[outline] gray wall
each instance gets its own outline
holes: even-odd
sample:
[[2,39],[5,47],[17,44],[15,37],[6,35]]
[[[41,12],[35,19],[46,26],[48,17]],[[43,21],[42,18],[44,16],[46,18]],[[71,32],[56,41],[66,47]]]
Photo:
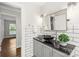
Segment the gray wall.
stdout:
[[4,37],[11,36],[17,36],[15,35],[10,35],[9,32],[9,24],[16,24],[16,21],[6,20],[4,20]]

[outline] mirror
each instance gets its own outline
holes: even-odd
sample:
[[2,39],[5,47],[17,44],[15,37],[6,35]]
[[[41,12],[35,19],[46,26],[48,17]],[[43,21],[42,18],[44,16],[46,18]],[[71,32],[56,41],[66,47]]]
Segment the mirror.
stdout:
[[55,16],[54,19],[55,19],[54,22],[54,30],[66,30],[66,24],[67,26],[66,22],[67,24],[66,19],[66,14],[60,14],[62,15]]
[[43,20],[44,26],[46,29],[44,30],[66,30],[67,28],[67,9],[62,9],[64,10],[61,10],[57,12],[50,14],[45,16]]

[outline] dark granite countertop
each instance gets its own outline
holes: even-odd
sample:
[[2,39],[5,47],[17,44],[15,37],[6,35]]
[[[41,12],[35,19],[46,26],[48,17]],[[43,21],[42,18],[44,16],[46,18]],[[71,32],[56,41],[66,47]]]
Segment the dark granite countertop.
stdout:
[[[71,55],[70,54],[75,47],[74,45],[68,44],[66,45],[68,46],[64,47],[60,46],[63,47],[61,48],[55,48],[53,44],[45,41],[43,43],[39,38],[35,37],[36,38],[32,38],[46,45],[59,51],[67,55]],[[61,49],[64,48],[66,48],[68,51]]]

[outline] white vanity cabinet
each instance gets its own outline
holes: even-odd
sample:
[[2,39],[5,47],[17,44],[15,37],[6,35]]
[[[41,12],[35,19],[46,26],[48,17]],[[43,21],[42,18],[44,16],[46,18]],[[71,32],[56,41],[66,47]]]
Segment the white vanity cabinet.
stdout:
[[36,40],[34,40],[34,56],[39,57],[52,57],[52,48],[49,47],[43,44]]
[[48,46],[43,44],[42,46],[43,48],[43,57],[53,57],[53,52],[52,48]]
[[41,48],[43,48],[41,43],[35,40],[33,41],[34,43],[34,47],[33,52],[34,50],[34,56],[38,57],[42,57],[43,55],[42,54],[43,52],[42,51],[43,49]]
[[67,57],[68,55],[57,50],[52,47],[46,45],[34,39],[34,56],[39,57]]

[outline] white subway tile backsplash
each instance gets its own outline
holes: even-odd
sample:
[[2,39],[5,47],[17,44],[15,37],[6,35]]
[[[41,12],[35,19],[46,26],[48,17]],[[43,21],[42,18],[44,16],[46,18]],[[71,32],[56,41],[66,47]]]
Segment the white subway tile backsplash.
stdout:
[[25,31],[24,35],[25,33],[24,39],[25,37],[25,49],[24,53],[25,51],[25,56],[28,57],[34,56],[33,55],[33,37],[35,37],[40,34],[40,27],[39,26],[27,25],[25,27]]

